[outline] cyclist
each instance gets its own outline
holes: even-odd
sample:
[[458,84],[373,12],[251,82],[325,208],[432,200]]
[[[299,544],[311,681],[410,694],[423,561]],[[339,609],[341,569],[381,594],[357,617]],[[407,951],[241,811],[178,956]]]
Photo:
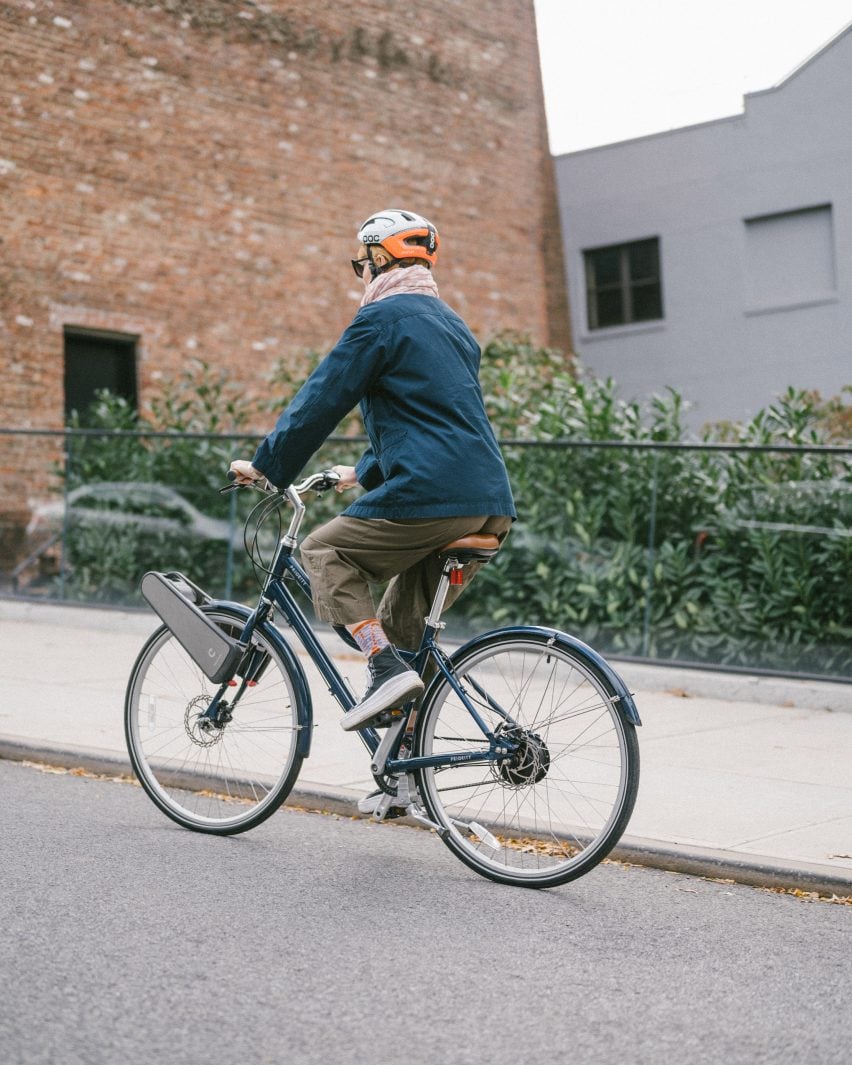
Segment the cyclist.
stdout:
[[[478,377],[480,349],[465,323],[439,297],[432,271],[440,242],[436,228],[426,219],[410,211],[389,209],[371,216],[358,228],[358,253],[351,266],[366,285],[360,309],[333,349],[308,378],[250,461],[237,460],[230,465],[241,484],[262,478],[281,488],[291,484],[316,450],[350,410],[359,403],[370,445],[355,467],[336,465],[339,492],[359,486],[367,490],[348,509],[309,535],[301,544],[301,558],[311,580],[315,613],[366,654],[372,681],[360,702],[341,721],[345,731],[382,723],[386,711],[421,693],[424,682],[398,655],[396,647],[417,647],[441,571],[436,552],[452,540],[471,533],[490,533],[503,540],[516,516],[505,466],[485,409]],[[369,585],[390,580],[377,610]],[[447,599],[448,606],[463,589],[453,585]],[[465,567],[468,582],[476,567]]]

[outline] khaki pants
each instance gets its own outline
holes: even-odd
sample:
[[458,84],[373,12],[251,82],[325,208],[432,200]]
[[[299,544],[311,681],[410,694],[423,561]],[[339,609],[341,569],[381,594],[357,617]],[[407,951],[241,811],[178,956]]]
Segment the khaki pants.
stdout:
[[[494,534],[503,540],[511,527],[511,519],[503,516],[472,516],[407,520],[361,519],[341,515],[312,532],[301,544],[301,560],[311,580],[315,612],[321,620],[339,625],[351,625],[371,617],[378,617],[392,643],[409,650],[418,648],[441,572],[437,551],[451,541],[472,533]],[[445,606],[451,605],[469,582],[482,563],[470,563],[464,569],[464,586],[450,586]],[[374,604],[370,586],[391,580],[377,609]]]

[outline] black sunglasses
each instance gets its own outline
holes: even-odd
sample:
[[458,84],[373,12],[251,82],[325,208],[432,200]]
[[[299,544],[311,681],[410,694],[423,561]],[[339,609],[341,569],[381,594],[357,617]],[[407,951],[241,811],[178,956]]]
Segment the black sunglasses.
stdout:
[[370,259],[367,256],[362,258],[354,259],[350,260],[354,271],[357,277],[362,278],[366,267],[370,263]]

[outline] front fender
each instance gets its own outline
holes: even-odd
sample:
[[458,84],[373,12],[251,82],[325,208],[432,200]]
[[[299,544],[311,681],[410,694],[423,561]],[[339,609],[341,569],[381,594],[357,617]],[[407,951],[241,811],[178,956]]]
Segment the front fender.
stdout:
[[[303,668],[295,654],[276,627],[267,621],[257,627],[264,636],[281,656],[288,668],[294,687],[299,734],[297,747],[300,755],[305,758],[309,756],[312,736],[312,703],[309,686]],[[233,601],[209,600],[201,609],[208,611],[219,611],[232,615],[244,625],[254,612],[244,605]]]
[[475,637],[456,650],[450,657],[454,663],[462,657],[498,639],[517,638],[526,636],[545,637],[559,646],[574,652],[602,675],[615,697],[615,704],[624,719],[635,726],[641,726],[642,723],[632,695],[624,681],[611,665],[595,650],[577,638],[567,633],[550,628],[531,626],[515,626],[489,631]]

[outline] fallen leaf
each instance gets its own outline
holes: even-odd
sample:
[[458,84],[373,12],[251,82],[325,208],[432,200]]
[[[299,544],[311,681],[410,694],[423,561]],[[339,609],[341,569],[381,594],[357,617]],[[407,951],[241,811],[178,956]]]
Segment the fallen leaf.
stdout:
[[64,767],[54,766],[43,763],[28,761],[21,761],[22,766],[35,769],[40,772],[50,774],[61,775],[65,775],[69,773],[68,769]]
[[760,890],[770,893],[789,895],[805,901],[818,902],[824,902],[841,905],[852,906],[852,896],[841,896],[834,894],[828,895],[820,893],[816,891],[806,891],[802,889],[792,889],[781,887],[760,888]]

